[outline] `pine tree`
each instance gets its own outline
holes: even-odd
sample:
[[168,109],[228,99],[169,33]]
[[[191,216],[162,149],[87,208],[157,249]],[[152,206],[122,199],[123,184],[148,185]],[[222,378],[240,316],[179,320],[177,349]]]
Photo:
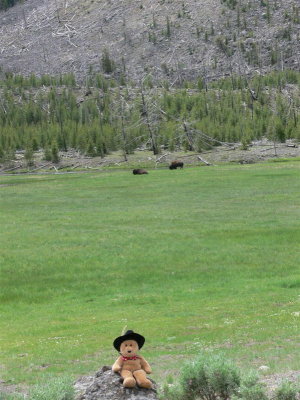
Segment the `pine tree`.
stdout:
[[171,36],[171,26],[169,17],[167,15],[166,22],[166,36],[169,37]]
[[52,153],[50,147],[47,145],[44,149],[44,159],[47,161],[52,161]]
[[107,48],[104,48],[102,56],[102,67],[104,72],[108,74],[112,73],[113,72],[115,68],[115,64],[113,60],[110,57],[110,56],[109,52]]
[[35,164],[34,163],[33,156],[34,156],[33,147],[31,142],[29,142],[26,147],[24,157],[25,158],[27,162],[27,166],[31,166]]
[[52,143],[51,150],[51,159],[53,163],[58,163],[59,161],[59,152],[57,142],[55,139]]
[[3,148],[1,144],[0,145],[0,161],[2,161],[4,157],[4,153],[5,155]]
[[96,151],[95,146],[91,139],[88,142],[86,152],[87,155],[91,157],[95,157],[97,155]]
[[96,155],[101,157],[102,158],[103,158],[105,154],[103,148],[103,143],[101,139],[99,138],[97,138],[96,149]]

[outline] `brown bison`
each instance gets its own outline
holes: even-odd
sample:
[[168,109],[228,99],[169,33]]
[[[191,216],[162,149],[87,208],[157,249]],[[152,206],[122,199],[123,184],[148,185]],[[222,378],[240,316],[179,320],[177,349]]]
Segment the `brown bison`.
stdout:
[[133,172],[134,175],[138,175],[147,174],[149,173],[144,169],[134,169]]
[[180,161],[174,160],[176,161],[172,161],[169,167],[170,171],[171,170],[175,169],[180,168],[182,169],[184,165],[184,163]]

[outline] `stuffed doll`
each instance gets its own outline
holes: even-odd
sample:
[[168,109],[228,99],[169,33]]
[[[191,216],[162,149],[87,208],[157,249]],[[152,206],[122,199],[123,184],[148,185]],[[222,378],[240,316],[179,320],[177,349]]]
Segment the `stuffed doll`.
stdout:
[[113,343],[114,347],[120,354],[120,355],[113,365],[112,370],[119,373],[123,379],[123,386],[127,388],[132,388],[136,386],[136,383],[139,387],[146,388],[152,388],[152,383],[145,375],[151,373],[151,368],[146,360],[141,356],[136,354],[140,348],[141,349],[145,342],[145,338],[139,334],[132,331],[133,330],[128,330],[125,334],[115,339]]

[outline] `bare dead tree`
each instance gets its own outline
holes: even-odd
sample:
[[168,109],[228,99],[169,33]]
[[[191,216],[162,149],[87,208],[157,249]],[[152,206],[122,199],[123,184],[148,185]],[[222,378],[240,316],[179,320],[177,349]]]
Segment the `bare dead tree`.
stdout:
[[192,134],[189,129],[186,122],[183,122],[183,127],[186,137],[188,144],[188,150],[191,151],[195,150],[194,142]]
[[204,81],[205,91],[208,92],[207,78],[206,63],[204,62],[203,70],[204,76]]
[[59,8],[57,2],[57,0],[55,0],[56,11],[58,22],[61,23],[61,21],[59,13]]
[[156,136],[154,130],[152,126],[152,122],[150,119],[150,114],[148,105],[145,96],[144,85],[142,80],[140,90],[141,90],[142,110],[141,114],[144,119],[149,133],[149,137],[151,144],[151,150],[152,150],[154,155],[155,155],[159,154],[159,150],[157,145]]
[[25,11],[23,7],[22,12],[24,23],[24,28],[27,29],[27,21]]
[[128,161],[127,157],[128,151],[128,146],[127,133],[125,127],[125,115],[124,98],[122,97],[120,89],[119,90],[119,103],[120,115],[121,123],[122,143],[122,147],[123,151],[124,161]]

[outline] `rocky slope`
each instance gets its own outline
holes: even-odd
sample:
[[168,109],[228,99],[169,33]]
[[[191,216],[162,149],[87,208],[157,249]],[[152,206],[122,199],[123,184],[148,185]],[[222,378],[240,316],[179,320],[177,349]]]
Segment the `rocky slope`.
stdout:
[[300,69],[300,6],[298,0],[99,0],[28,0],[0,13],[0,65],[2,69],[24,74],[55,74],[73,72],[83,80],[89,71],[103,71],[102,59],[104,50],[108,49],[114,76],[125,74],[129,80],[139,80],[151,71],[153,79],[179,82],[184,79],[192,79],[200,75],[209,78],[219,77],[234,72],[238,73],[265,72],[272,69]]

